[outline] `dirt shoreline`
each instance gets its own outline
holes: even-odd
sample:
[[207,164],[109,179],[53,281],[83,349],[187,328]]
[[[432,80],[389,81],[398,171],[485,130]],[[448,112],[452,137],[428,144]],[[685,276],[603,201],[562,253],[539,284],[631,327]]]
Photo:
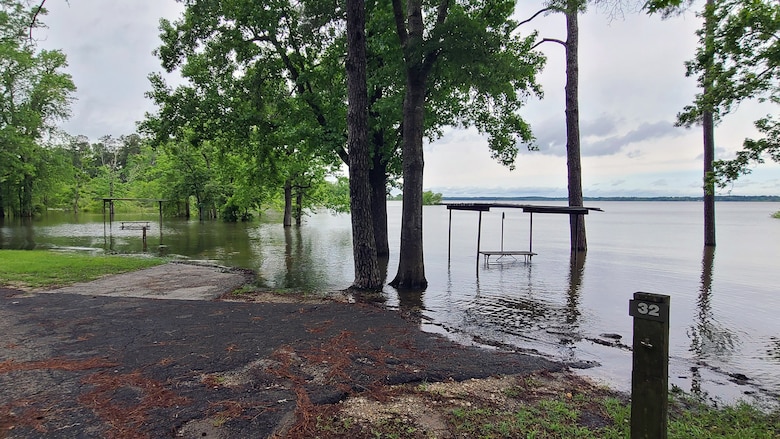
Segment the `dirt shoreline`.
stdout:
[[[516,379],[539,373],[553,373],[551,383],[583,386],[582,380],[565,374],[566,366],[536,356],[461,346],[442,337],[421,331],[418,322],[410,321],[398,313],[368,304],[352,304],[329,300],[301,300],[273,301],[259,292],[247,301],[160,299],[117,294],[97,295],[101,287],[85,284],[55,293],[32,293],[0,288],[0,333],[5,334],[0,355],[0,438],[157,438],[172,437],[225,438],[292,437],[312,427],[312,416],[362,406],[364,413],[390,412],[369,404],[370,400],[390,402],[391,396],[404,393],[396,386],[425,383],[475,384],[471,379]],[[176,286],[176,276],[213,278],[220,268],[204,267],[175,274],[177,267],[169,267],[168,280]],[[135,272],[136,283],[126,278],[128,289],[140,289],[149,272]],[[434,437],[449,437],[440,424],[420,428]],[[237,288],[233,278],[222,278],[222,295]]]

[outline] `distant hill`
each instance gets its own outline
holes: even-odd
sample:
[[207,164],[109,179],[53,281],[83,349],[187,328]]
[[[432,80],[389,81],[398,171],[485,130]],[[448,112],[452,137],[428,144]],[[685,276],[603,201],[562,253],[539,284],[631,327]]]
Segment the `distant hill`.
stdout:
[[[567,197],[541,197],[537,196],[519,197],[452,197],[444,196],[441,202],[456,201],[515,201],[566,201]],[[694,201],[702,201],[702,197],[673,197],[584,197],[584,201],[661,201],[665,202],[674,201],[683,201],[687,202]],[[716,201],[725,202],[780,202],[780,196],[716,196]]]

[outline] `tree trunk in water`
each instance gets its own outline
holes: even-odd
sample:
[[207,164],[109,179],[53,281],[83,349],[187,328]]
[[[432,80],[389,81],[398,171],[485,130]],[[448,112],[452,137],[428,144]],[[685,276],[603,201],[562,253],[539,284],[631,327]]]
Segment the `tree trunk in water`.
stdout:
[[407,75],[407,89],[404,101],[404,118],[402,155],[403,165],[403,199],[399,264],[396,276],[390,284],[397,288],[407,290],[424,290],[428,285],[425,277],[423,249],[422,199],[424,162],[423,158],[422,135],[424,116],[425,81],[411,70]]
[[3,187],[4,186],[0,185],[0,220],[4,219],[5,217],[5,204],[3,194]]
[[373,230],[377,255],[380,258],[389,258],[389,246],[387,218],[387,165],[383,158],[381,153],[376,150],[374,152],[373,165],[369,171],[369,179],[371,187],[371,206],[373,225]]
[[[714,115],[712,111],[704,111],[702,115],[704,154],[704,164],[703,168],[704,174],[704,194],[703,198],[704,206],[704,246],[716,246],[715,222],[715,206],[714,181],[709,177],[714,170],[715,151],[714,132]],[[707,47],[707,52],[711,54],[714,49],[711,47],[716,25],[712,12],[714,7],[714,0],[707,0],[705,12],[705,43]],[[712,75],[709,71],[705,71],[703,94],[708,96],[712,85]],[[711,69],[713,61],[711,56],[707,68]]]
[[[568,198],[569,206],[576,207],[583,206],[579,120],[578,91],[578,1],[570,0],[567,7],[566,18],[567,25],[566,60],[565,112],[566,118],[567,144]],[[587,251],[587,244],[584,219],[584,215],[569,215],[571,251]]]
[[348,91],[348,109],[347,122],[349,157],[350,187],[350,200],[354,265],[355,277],[351,287],[366,290],[381,290],[382,286],[379,270],[372,215],[371,188],[369,180],[370,160],[370,153],[368,137],[368,103],[366,77],[365,5],[363,0],[347,0],[347,22],[348,52],[346,64]]
[[284,204],[283,227],[290,227],[292,224],[292,183],[289,178],[285,180],[284,189]]
[[[424,111],[427,77],[437,57],[435,52],[426,52],[424,36],[425,26],[422,10],[422,0],[407,0],[405,12],[401,0],[392,0],[397,30],[403,51],[405,64],[406,86],[403,108],[402,151],[403,173],[403,198],[401,236],[398,271],[391,285],[401,290],[410,290],[423,291],[427,286],[424,269],[422,203],[424,161],[423,152]],[[447,3],[442,3],[439,8],[437,22],[442,23],[446,16]]]

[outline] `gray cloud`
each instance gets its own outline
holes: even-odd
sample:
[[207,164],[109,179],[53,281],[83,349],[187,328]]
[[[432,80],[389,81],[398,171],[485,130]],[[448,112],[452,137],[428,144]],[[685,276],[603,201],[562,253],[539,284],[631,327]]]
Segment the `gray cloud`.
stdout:
[[[603,114],[595,119],[581,121],[582,156],[601,156],[617,154],[629,145],[649,140],[681,136],[685,134],[684,129],[676,127],[669,121],[661,121],[650,123],[644,123],[624,134],[617,134],[620,126],[627,123],[621,119]],[[540,153],[557,156],[566,156],[566,143],[565,122],[560,118],[550,118],[532,126],[537,139],[536,143]],[[627,153],[628,158],[635,158],[641,156],[641,151],[637,149]]]
[[677,137],[684,134],[684,130],[674,126],[670,121],[660,121],[652,123],[645,123],[623,135],[615,135],[595,141],[583,141],[582,150],[583,156],[597,156],[612,155],[621,151],[625,146],[644,141],[669,137]]

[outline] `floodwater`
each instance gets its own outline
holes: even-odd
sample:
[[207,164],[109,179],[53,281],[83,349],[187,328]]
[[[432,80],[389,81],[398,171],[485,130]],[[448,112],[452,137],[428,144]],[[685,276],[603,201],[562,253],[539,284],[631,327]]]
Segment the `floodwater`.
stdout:
[[[729,402],[742,398],[780,399],[780,220],[771,218],[780,203],[722,202],[716,206],[718,247],[713,251],[703,248],[702,205],[695,202],[601,202],[588,204],[605,210],[587,215],[588,253],[573,259],[569,253],[568,216],[536,213],[533,217],[532,251],[538,253],[529,264],[504,257],[499,264],[484,265],[476,256],[478,212],[452,211],[452,239],[448,249],[450,212],[443,206],[424,207],[425,260],[428,289],[422,294],[399,293],[389,286],[383,291],[387,306],[419,311],[421,327],[465,343],[528,350],[573,364],[598,366],[582,371],[621,390],[630,389],[632,320],[628,313],[628,301],[639,291],[670,295],[670,383],[688,391]],[[144,215],[117,214],[113,223],[104,225],[102,216],[52,214],[28,224],[8,221],[0,228],[0,249],[63,248],[126,253],[143,253],[142,231],[121,229],[121,221],[148,219],[147,253],[162,252],[256,270],[260,283],[271,288],[317,291],[344,289],[353,281],[350,217],[322,212],[307,217],[302,227],[282,228],[278,217],[264,217],[253,222],[233,224],[165,219],[161,229],[155,212]],[[531,217],[517,209],[494,209],[482,216],[481,250],[528,250]],[[401,202],[389,202],[391,258],[387,269],[390,280],[396,272],[400,230]]]

